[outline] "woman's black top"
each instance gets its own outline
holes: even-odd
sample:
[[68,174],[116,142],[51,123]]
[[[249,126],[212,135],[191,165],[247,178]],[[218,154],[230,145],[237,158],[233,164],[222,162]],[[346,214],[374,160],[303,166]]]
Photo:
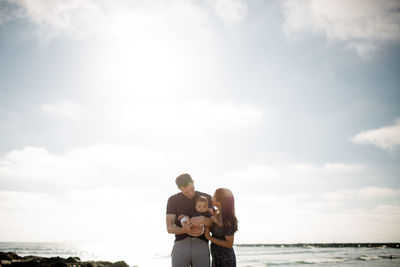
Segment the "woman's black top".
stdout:
[[[234,250],[233,248],[229,248],[221,247],[211,242],[212,265],[212,267],[236,267],[236,260]],[[222,227],[215,223],[214,222],[210,230],[213,237],[222,240],[226,240],[225,236],[229,236],[234,235],[234,231],[233,227]]]

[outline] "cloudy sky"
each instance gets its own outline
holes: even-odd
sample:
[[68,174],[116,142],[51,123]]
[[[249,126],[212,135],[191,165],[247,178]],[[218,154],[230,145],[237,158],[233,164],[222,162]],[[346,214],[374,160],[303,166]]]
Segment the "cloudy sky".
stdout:
[[235,241],[239,243],[344,242],[384,242],[400,240],[400,1],[388,0],[305,1],[217,0],[130,1],[126,0],[0,0],[0,241],[124,241],[157,240],[172,244],[173,236],[166,233],[165,216],[167,197],[177,192],[174,178],[185,171],[192,175],[197,190],[212,193],[218,187],[229,187],[236,197],[239,228]]

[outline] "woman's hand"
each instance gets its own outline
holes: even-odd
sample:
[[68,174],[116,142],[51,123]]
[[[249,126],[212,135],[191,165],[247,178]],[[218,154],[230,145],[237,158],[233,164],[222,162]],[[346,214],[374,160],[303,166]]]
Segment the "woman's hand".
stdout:
[[205,227],[205,229],[204,234],[207,240],[210,240],[211,236],[210,237],[210,232],[209,227]]

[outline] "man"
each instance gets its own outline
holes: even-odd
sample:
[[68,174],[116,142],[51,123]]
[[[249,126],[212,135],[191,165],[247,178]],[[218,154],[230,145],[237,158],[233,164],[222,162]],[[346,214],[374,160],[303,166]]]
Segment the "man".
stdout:
[[[203,196],[207,197],[210,209],[212,206],[212,199],[210,195],[200,192],[194,190],[194,182],[189,174],[182,174],[177,177],[175,181],[178,187],[181,192],[171,196],[168,200],[166,216],[166,224],[168,233],[175,234],[175,241],[171,255],[172,259],[172,267],[210,267],[210,261],[208,241],[203,234],[204,230],[202,224],[209,227],[212,223],[212,219],[202,216],[192,217],[195,212],[195,204],[198,197]],[[188,222],[185,227],[183,227],[177,217],[183,214],[191,217]]]

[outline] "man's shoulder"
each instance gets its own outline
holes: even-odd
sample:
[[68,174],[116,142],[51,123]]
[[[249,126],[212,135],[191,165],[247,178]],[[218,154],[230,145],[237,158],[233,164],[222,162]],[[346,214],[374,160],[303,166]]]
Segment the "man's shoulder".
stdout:
[[168,200],[168,201],[172,200],[170,201],[181,198],[183,194],[181,193],[183,192],[179,192],[175,194],[170,196]]

